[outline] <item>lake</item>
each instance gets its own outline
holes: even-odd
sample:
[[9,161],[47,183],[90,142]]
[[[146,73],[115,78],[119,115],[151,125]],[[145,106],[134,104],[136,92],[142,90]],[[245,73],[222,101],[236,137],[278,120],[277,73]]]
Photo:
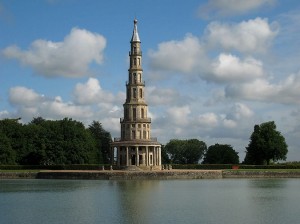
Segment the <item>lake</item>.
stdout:
[[69,224],[118,223],[142,224],[159,223],[181,223],[242,224],[267,224],[300,223],[299,207],[300,203],[300,179],[215,179],[213,180],[128,180],[124,181],[106,180],[0,180],[0,223],[7,224]]

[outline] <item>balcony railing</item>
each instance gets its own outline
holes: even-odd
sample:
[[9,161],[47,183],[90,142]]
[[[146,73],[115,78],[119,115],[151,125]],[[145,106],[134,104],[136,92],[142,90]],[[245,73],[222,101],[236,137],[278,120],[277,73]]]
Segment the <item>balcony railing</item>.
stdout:
[[129,50],[129,56],[133,55],[142,56],[142,51],[136,51],[130,52]]
[[145,86],[145,81],[140,82],[136,81],[131,83],[127,81],[126,82],[126,86],[130,84],[133,85]]
[[157,142],[157,137],[152,137],[149,139],[133,139],[127,140],[129,139],[123,139],[120,137],[115,137],[114,140],[114,142],[127,141],[146,141]]
[[124,122],[128,122],[132,123],[130,122],[141,123],[151,123],[151,118],[144,118],[130,119],[120,118],[120,123]]

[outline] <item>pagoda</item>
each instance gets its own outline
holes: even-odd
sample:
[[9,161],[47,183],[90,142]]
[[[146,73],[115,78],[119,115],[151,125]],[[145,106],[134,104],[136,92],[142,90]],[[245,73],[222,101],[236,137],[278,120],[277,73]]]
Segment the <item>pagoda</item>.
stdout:
[[124,117],[120,119],[121,133],[121,137],[115,138],[111,145],[111,155],[113,165],[114,163],[119,168],[124,168],[136,170],[142,169],[147,170],[153,170],[151,169],[160,170],[161,168],[161,144],[157,142],[157,138],[151,137],[151,119],[148,115],[148,106],[145,100],[145,83],[143,80],[142,57],[141,44],[137,28],[137,20],[134,18],[134,27],[132,37],[130,43],[131,48],[129,53],[130,63],[128,71],[128,80],[126,83],[126,99],[123,105],[124,113]]

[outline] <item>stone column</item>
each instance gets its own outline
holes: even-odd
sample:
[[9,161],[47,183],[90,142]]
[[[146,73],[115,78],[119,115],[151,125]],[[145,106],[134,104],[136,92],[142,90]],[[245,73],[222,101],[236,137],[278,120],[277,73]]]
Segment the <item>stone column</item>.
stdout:
[[145,165],[145,153],[143,151],[142,155],[143,161],[142,160],[142,165]]
[[156,147],[157,157],[157,164],[156,164],[158,167],[159,163],[159,147]]
[[120,155],[121,157],[120,152],[120,146],[118,146],[117,149],[117,165],[120,166]]
[[126,166],[130,165],[129,164],[129,157],[128,150],[128,146],[126,146]]
[[136,166],[139,166],[139,150],[137,145],[136,148]]
[[153,156],[154,162],[153,160],[153,165],[156,166],[157,156],[156,150],[157,151],[155,146],[153,146]]
[[149,153],[148,146],[146,146],[146,166],[149,166]]
[[161,146],[158,147],[159,153],[159,166],[161,166]]

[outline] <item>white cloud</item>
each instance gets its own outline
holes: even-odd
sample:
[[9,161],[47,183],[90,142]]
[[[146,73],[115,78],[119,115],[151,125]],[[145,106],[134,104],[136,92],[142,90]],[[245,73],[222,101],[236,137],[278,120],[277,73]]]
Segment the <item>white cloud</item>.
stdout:
[[149,52],[150,62],[151,67],[155,69],[187,73],[192,72],[205,60],[204,49],[200,43],[198,38],[191,35],[187,35],[182,41],[172,41],[160,43],[157,51],[153,51],[153,50]]
[[262,62],[259,61],[251,57],[247,57],[244,61],[242,61],[237,57],[233,55],[229,54],[224,54],[224,53],[219,55],[218,59],[212,64],[212,71],[213,75],[209,78],[213,78],[218,81],[235,82],[251,80],[259,77],[263,76],[263,73]]
[[[199,38],[188,34],[183,40],[164,42],[158,45],[158,49],[149,52],[150,64],[152,70],[159,71],[163,71],[170,75],[178,74],[183,76],[189,80],[194,80],[199,77],[207,81],[220,82],[243,82],[263,77],[265,75],[263,60],[259,60],[249,55],[267,51],[277,33],[276,29],[271,27],[267,19],[258,18],[250,20],[235,24],[230,24],[212,23],[208,26],[202,42]],[[208,58],[215,54],[219,56],[215,59]],[[222,53],[227,51],[231,50],[236,53]],[[166,77],[165,74],[159,77]],[[246,56],[243,56],[244,52]]]
[[73,102],[65,102],[60,96],[52,97],[47,97],[36,92],[35,90],[19,86],[11,88],[9,92],[9,99],[16,111],[12,113],[5,111],[0,111],[0,118],[9,117],[21,117],[23,122],[29,122],[35,117],[41,116],[46,119],[61,119],[65,117],[76,119],[86,124],[90,124],[94,120],[99,120],[107,130],[111,131],[113,136],[118,135],[120,130],[120,119],[123,115],[122,112],[120,99],[122,99],[122,104],[125,98],[124,93],[119,92],[115,95],[102,89],[101,88],[98,80],[94,78],[89,78],[86,83],[78,83],[75,87],[73,92],[76,97]]
[[197,120],[199,125],[206,127],[212,128],[217,126],[218,124],[218,116],[214,113],[204,113],[199,115]]
[[262,79],[257,79],[252,82],[240,84],[232,84],[227,86],[225,90],[225,96],[227,97],[243,99],[252,100],[264,101],[264,100],[272,98],[274,95],[278,93],[278,91],[275,86],[270,83],[266,80]]
[[17,113],[21,115],[24,120],[31,120],[33,117],[40,116],[51,119],[58,118],[68,117],[77,118],[89,118],[92,114],[91,110],[87,107],[74,105],[73,103],[66,103],[58,96],[53,99],[44,97],[44,96],[37,93],[33,90],[25,87],[12,87],[9,92],[9,99],[12,104],[16,107],[18,111]]
[[300,97],[299,99],[300,91],[300,71],[296,74],[292,74],[288,76],[285,80],[281,81],[277,84],[273,84],[266,80],[262,79],[257,79],[249,83],[235,84],[228,85],[225,90],[225,96],[231,98],[235,98],[242,99],[259,101],[268,102],[274,102],[284,104],[300,104]]
[[89,78],[87,82],[83,84],[82,83],[78,83],[75,87],[73,94],[75,98],[75,102],[85,105],[88,104],[93,104],[103,102],[113,102],[114,98],[113,94],[107,92],[102,89],[98,80],[94,78]]
[[245,119],[252,117],[254,114],[254,112],[248,107],[245,104],[241,103],[235,103],[233,107],[231,108],[230,112],[226,117],[230,119],[238,121],[238,120]]
[[55,42],[43,40],[40,39],[33,42],[28,50],[22,50],[16,46],[10,46],[3,50],[3,54],[8,58],[16,59],[20,61],[23,65],[32,67],[39,75],[50,76],[57,76],[76,77],[85,76],[89,74],[88,68],[89,64],[93,62],[100,64],[103,62],[103,51],[106,45],[106,41],[104,37],[98,34],[90,32],[86,30],[77,28],[73,28],[68,36],[66,36],[63,42]]
[[206,36],[208,43],[214,46],[221,47],[227,50],[237,50],[241,52],[248,53],[263,53],[267,51],[271,44],[274,38],[278,32],[278,28],[275,23],[271,24],[268,23],[268,19],[263,19],[258,17],[258,18],[245,21],[241,22],[237,24],[229,24],[225,23],[213,22],[208,25],[206,29]]
[[224,127],[232,129],[233,128],[237,127],[237,122],[233,120],[228,119],[224,119],[223,122]]
[[182,106],[180,107],[171,107],[167,109],[168,120],[169,119],[170,119],[172,123],[173,123],[180,126],[184,126],[188,124],[189,123],[189,119],[188,115],[192,112],[191,111],[189,106]]
[[8,118],[10,114],[7,110],[3,110],[5,111],[0,111],[0,119]]
[[145,88],[146,92],[146,96],[145,94],[146,100],[151,106],[164,105],[173,105],[182,104],[182,98],[179,93],[179,92],[173,89],[168,88],[162,89],[164,88],[159,88],[152,86],[148,86]]
[[38,103],[41,103],[44,99],[44,97],[43,96],[36,93],[33,89],[29,89],[25,87],[18,86],[16,87],[12,87],[9,92],[9,99],[12,104],[17,105],[22,105],[28,107],[34,106]]
[[219,17],[230,16],[242,14],[246,13],[253,10],[267,6],[272,5],[277,1],[275,0],[249,0],[245,1],[237,0],[210,0],[205,4],[200,6],[198,13],[202,18]]

